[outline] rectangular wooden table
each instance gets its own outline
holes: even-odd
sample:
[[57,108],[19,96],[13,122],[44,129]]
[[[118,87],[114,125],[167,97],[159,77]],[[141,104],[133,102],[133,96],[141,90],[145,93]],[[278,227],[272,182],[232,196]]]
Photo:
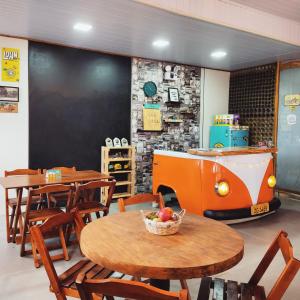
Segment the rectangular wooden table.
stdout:
[[[17,189],[17,202],[16,213],[12,235],[11,238],[11,232],[7,242],[11,241],[15,242],[16,240],[17,224],[19,216],[21,212],[21,206],[22,194],[23,188],[39,187],[47,185],[60,184],[67,184],[79,182],[87,182],[91,181],[96,180],[112,179],[112,176],[95,171],[91,170],[84,171],[77,171],[70,173],[64,174],[59,178],[55,180],[48,180],[44,174],[36,175],[21,175],[4,177],[0,177],[0,185],[6,190],[13,189]],[[8,203],[8,199],[9,198],[5,199],[6,203],[6,220],[7,232],[9,229],[8,218],[9,210]]]

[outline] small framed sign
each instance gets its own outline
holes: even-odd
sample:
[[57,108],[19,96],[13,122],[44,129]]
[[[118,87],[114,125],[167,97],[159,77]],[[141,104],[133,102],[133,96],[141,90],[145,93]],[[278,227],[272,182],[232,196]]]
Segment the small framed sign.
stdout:
[[169,100],[172,102],[179,102],[179,92],[177,88],[169,88],[168,90],[169,96]]
[[11,102],[19,102],[19,89],[18,87],[0,86],[0,101]]
[[286,95],[284,99],[284,105],[287,106],[299,106],[300,104],[300,94],[293,94],[289,95]]

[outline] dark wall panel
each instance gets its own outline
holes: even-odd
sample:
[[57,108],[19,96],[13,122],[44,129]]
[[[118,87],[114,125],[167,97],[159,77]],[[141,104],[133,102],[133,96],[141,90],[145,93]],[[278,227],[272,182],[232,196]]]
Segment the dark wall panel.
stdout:
[[75,166],[79,169],[100,169],[100,151],[106,137],[126,137],[129,141],[130,135],[130,104],[131,82],[131,59],[126,57],[108,55],[95,52],[34,42],[30,42],[29,47],[29,163],[31,168],[50,168],[54,166]]

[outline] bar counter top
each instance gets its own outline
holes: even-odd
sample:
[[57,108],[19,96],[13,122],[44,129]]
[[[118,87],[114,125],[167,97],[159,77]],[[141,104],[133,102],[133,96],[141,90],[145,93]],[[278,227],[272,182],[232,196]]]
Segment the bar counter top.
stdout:
[[262,147],[229,147],[225,148],[215,148],[205,149],[201,148],[195,149],[189,149],[187,152],[190,154],[202,156],[221,156],[242,155],[252,154],[267,153],[277,153],[277,148],[273,147],[274,148]]

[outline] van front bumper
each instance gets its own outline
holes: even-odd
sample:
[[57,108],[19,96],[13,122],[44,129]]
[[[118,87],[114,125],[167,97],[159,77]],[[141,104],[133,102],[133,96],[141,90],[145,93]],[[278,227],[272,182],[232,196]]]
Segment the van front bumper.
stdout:
[[281,202],[278,198],[274,197],[269,203],[269,211],[264,213],[253,215],[251,213],[251,207],[245,208],[226,210],[205,210],[204,212],[204,216],[210,218],[217,220],[231,220],[255,218],[265,215],[270,214],[270,212],[274,212],[275,211],[281,206]]

